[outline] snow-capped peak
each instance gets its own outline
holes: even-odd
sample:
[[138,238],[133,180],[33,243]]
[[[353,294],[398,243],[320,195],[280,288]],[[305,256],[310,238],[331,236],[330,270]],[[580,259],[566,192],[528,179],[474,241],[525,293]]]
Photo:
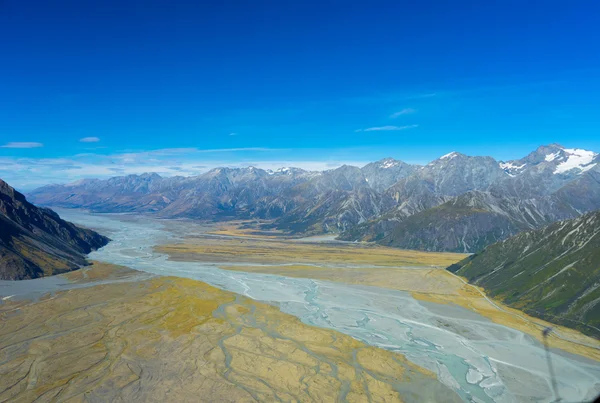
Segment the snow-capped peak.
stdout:
[[282,167],[280,168],[279,168],[275,171],[276,173],[285,174],[291,175],[292,173],[292,169],[288,167]]
[[280,174],[285,174],[290,175],[293,173],[294,169],[295,168],[287,167],[282,167],[272,171],[274,170],[269,169],[266,171],[269,175]]
[[556,168],[554,172],[556,174],[564,173],[570,171],[574,169],[578,169],[581,173],[587,171],[597,164],[593,163],[594,159],[599,155],[595,152],[581,149],[570,149],[564,148],[563,150],[565,153],[567,158],[560,163]]
[[384,159],[380,165],[380,168],[385,169],[391,168],[395,166],[399,165],[399,161],[398,161],[391,159],[386,159],[385,161]]
[[556,153],[546,155],[545,157],[545,161],[550,162],[554,160],[558,157],[560,156],[560,152],[554,152]]
[[454,151],[440,157],[439,159],[451,159],[459,155],[458,152]]

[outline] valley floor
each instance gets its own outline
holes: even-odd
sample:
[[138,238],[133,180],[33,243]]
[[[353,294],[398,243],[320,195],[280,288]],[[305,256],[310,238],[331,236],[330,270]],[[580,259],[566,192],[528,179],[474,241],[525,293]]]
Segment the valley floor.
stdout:
[[459,396],[435,380],[435,375],[409,362],[400,354],[369,346],[341,333],[309,326],[271,306],[193,280],[160,276],[140,280],[138,272],[122,267],[96,263],[90,268],[64,275],[73,283],[38,299],[5,300],[0,306],[0,401],[36,402],[53,401],[123,401],[187,402],[206,401],[234,402],[253,401],[323,401],[374,402],[415,401],[425,398],[434,401],[459,401]]
[[[343,243],[322,239],[285,239],[273,234],[241,233],[183,220],[164,221],[125,215],[97,215],[80,212],[60,212],[71,220],[109,235],[113,242],[90,256],[103,263],[66,275],[9,284],[0,282],[0,401],[283,401],[420,402],[424,401],[555,402],[540,331],[546,324],[488,299],[483,292],[442,269],[465,255],[406,251],[365,244]],[[558,328],[550,339],[561,401],[588,401],[600,392],[600,342],[568,329]]]
[[[575,330],[553,324],[526,314],[487,297],[482,289],[469,284],[463,279],[443,269],[468,255],[453,253],[424,252],[383,247],[375,245],[338,242],[311,242],[311,237],[304,240],[285,240],[272,236],[261,237],[247,230],[237,230],[229,225],[223,229],[218,229],[205,236],[187,237],[183,243],[164,245],[155,248],[158,252],[167,254],[173,261],[192,261],[217,264],[219,268],[232,271],[257,273],[340,282],[351,284],[373,286],[410,292],[417,300],[446,304],[455,304],[475,312],[497,323],[522,331],[543,342],[542,329],[552,327],[555,331],[549,336],[553,347],[600,361],[600,342]],[[209,236],[213,234],[223,235],[217,237]]]

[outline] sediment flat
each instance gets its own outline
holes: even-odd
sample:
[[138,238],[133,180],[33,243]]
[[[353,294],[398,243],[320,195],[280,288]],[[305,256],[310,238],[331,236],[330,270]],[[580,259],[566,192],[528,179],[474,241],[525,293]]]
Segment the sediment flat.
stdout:
[[[241,238],[230,235],[208,234],[216,226],[182,220],[153,220],[146,217],[98,215],[75,212],[68,217],[72,221],[110,233],[113,242],[90,255],[93,259],[134,268],[150,275],[167,276],[197,280],[256,301],[264,302],[298,319],[304,324],[345,334],[367,345],[400,354],[413,364],[431,371],[438,381],[463,400],[493,402],[522,401],[552,402],[559,397],[564,401],[589,401],[600,392],[600,367],[588,357],[587,350],[569,350],[582,358],[566,352],[570,345],[596,352],[597,340],[577,341],[560,331],[560,339],[553,333],[551,344],[558,394],[554,394],[545,349],[539,339],[541,325],[522,318],[519,313],[505,312],[478,290],[442,269],[448,264],[437,255],[379,247],[367,244],[318,242],[261,238],[259,233]],[[498,323],[504,317],[525,322],[531,329],[519,330],[516,325]],[[417,401],[428,400],[428,388],[419,388],[414,396]],[[555,338],[565,344],[565,350],[556,349]],[[287,271],[281,274],[260,271],[278,269]],[[354,284],[347,280],[353,272],[356,279]],[[171,258],[163,252],[168,249],[174,251]],[[482,311],[493,308],[495,316]],[[186,251],[179,256],[175,252],[179,248]],[[488,305],[480,309],[474,302]],[[384,274],[374,279],[373,274],[380,272]]]
[[445,267],[462,259],[468,255],[455,253],[436,253],[390,248],[372,244],[346,243],[299,242],[267,239],[249,238],[199,236],[186,238],[184,243],[156,246],[157,252],[168,254],[173,260],[223,263],[232,262],[269,264],[283,263],[288,264],[292,262],[297,264],[308,263],[313,264],[317,263],[336,266],[345,265],[352,267],[362,266],[375,267],[409,267],[414,266],[419,267],[434,266]]
[[158,276],[138,281],[122,281],[136,278],[137,272],[123,267],[97,263],[90,268],[70,273],[65,278],[78,287],[45,294],[36,300],[7,299],[0,306],[0,400],[17,402],[46,401],[92,402],[97,401],[190,401],[344,401],[363,402],[460,401],[458,395],[435,379],[435,374],[413,364],[400,354],[370,346],[341,333],[307,325],[271,306],[190,279]]
[[487,297],[482,289],[468,284],[443,268],[460,260],[467,255],[451,253],[424,252],[353,243],[333,245],[319,242],[300,243],[281,240],[230,237],[222,239],[201,236],[187,239],[182,243],[157,246],[158,253],[166,253],[171,260],[216,263],[221,269],[239,272],[257,273],[340,282],[348,284],[367,285],[410,292],[418,300],[446,304],[455,304],[477,313],[495,322],[529,334],[539,341],[543,341],[541,330],[552,326],[556,331],[550,336],[552,347],[600,361],[600,342],[575,330],[553,324],[526,314]]

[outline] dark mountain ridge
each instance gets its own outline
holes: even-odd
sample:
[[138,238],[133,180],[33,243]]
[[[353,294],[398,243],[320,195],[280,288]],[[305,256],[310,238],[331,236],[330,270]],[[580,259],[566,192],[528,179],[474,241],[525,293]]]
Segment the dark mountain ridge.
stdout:
[[7,280],[28,279],[70,271],[88,264],[84,255],[106,244],[109,239],[91,230],[81,228],[61,219],[54,211],[46,208],[38,208],[27,201],[25,197],[0,179],[0,279]]

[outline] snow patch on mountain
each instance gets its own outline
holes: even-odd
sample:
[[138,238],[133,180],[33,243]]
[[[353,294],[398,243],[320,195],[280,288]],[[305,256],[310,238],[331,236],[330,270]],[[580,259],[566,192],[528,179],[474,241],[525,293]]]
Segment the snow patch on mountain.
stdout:
[[440,159],[451,159],[459,155],[458,154],[458,153],[454,151],[440,157]]
[[518,175],[524,169],[527,164],[525,163],[521,165],[517,165],[511,162],[500,162],[499,165],[502,170],[504,170],[505,173],[511,177],[515,177],[517,173]]
[[394,159],[390,159],[388,160],[384,160],[380,166],[380,168],[385,169],[391,168],[396,166],[399,165],[399,161],[393,160]]
[[594,152],[581,149],[566,149],[565,147],[564,151],[567,155],[567,159],[559,164],[556,168],[554,172],[556,174],[564,173],[574,169],[579,169],[582,173],[592,168],[596,164],[592,164],[593,160],[597,157],[598,154]]
[[270,175],[280,174],[281,175],[291,175],[295,173],[304,173],[303,169],[291,167],[282,167],[275,170],[267,169],[266,172]]
[[550,162],[554,160],[558,157],[560,156],[560,152],[556,152],[552,154],[550,154],[545,156],[545,161]]
[[520,170],[526,166],[528,164],[523,164],[519,166],[516,165],[510,162],[504,163],[505,162],[500,162],[499,165],[501,169],[507,170]]

